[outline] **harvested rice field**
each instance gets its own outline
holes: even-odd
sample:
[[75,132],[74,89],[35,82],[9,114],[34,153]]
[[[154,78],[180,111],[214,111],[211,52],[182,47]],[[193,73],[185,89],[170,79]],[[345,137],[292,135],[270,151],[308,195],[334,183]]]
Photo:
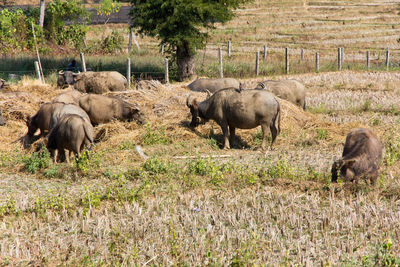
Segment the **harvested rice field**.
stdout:
[[[52,163],[45,148],[47,138],[41,138],[29,147],[24,147],[23,138],[27,131],[25,119],[35,114],[42,103],[47,102],[63,91],[56,88],[55,84],[41,85],[38,81],[26,78],[1,91],[0,102],[7,124],[0,129],[0,264],[5,265],[64,265],[75,266],[120,265],[124,266],[141,265],[248,265],[355,266],[398,265],[400,261],[400,134],[398,130],[400,119],[399,94],[400,74],[396,72],[360,72],[344,71],[272,77],[276,79],[293,78],[303,83],[307,90],[307,107],[305,111],[281,99],[281,131],[272,150],[264,151],[256,150],[261,143],[261,129],[237,130],[238,142],[229,150],[223,150],[221,128],[211,121],[194,129],[189,128],[190,114],[185,102],[190,93],[185,83],[162,84],[156,81],[139,81],[130,91],[111,93],[139,106],[146,116],[147,125],[139,125],[134,122],[113,122],[95,126],[95,147],[72,163]],[[330,182],[330,169],[334,159],[340,157],[347,132],[356,127],[368,127],[375,132],[385,147],[384,155],[377,184],[373,186],[361,180],[359,184]],[[252,88],[265,78],[240,80],[247,88]],[[205,93],[191,92],[200,100],[206,97]]]

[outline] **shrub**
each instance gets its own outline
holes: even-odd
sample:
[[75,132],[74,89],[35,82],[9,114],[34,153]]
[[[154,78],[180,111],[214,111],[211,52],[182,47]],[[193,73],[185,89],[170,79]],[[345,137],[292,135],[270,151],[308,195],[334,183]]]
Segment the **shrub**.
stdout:
[[22,159],[25,164],[25,169],[30,172],[33,173],[40,169],[44,169],[48,167],[49,165],[50,158],[50,154],[46,148],[43,149],[43,150],[39,152],[35,152],[29,157]]
[[103,53],[108,54],[113,54],[118,51],[118,52],[122,51],[122,47],[124,40],[123,36],[117,31],[115,30],[113,30],[111,34],[105,38],[103,40],[101,44],[101,49]]

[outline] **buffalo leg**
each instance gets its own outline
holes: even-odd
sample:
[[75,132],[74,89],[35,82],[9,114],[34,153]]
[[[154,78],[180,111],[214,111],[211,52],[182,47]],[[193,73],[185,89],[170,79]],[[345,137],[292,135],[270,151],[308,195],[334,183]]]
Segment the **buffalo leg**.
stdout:
[[235,139],[236,141],[235,136],[236,138],[235,133],[235,127],[229,126],[230,137],[229,140],[230,138],[229,142],[230,140],[230,145],[234,146],[235,144]]
[[[266,150],[268,135],[269,133],[268,128],[266,124],[262,124],[261,126],[263,134],[263,138],[262,142],[261,147],[262,150]],[[271,150],[272,148],[272,142],[271,144]]]
[[58,151],[58,149],[54,149],[56,150],[53,150],[53,159],[54,163],[57,163]]
[[[270,127],[270,131],[271,133],[272,139],[270,147],[271,151],[272,150],[272,146],[275,141],[276,138],[278,134],[278,130],[275,125],[276,124],[272,124]],[[265,134],[264,137],[265,139]]]
[[221,126],[224,138],[224,149],[230,149],[230,147],[228,135],[228,125],[226,123],[222,123],[224,124],[221,124]]

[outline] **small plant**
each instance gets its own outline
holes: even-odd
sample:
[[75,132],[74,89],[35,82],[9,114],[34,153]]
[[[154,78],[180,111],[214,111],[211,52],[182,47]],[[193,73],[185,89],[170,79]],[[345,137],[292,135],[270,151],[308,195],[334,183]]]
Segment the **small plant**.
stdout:
[[166,137],[164,128],[162,127],[155,129],[149,124],[148,124],[145,126],[146,132],[142,139],[143,139],[142,143],[146,145],[164,144],[168,144],[172,142]]
[[47,168],[49,166],[50,158],[50,154],[47,148],[43,148],[43,150],[39,152],[33,152],[31,156],[27,158],[24,158],[23,161],[25,164],[25,169],[33,174],[34,173],[38,170]]
[[392,246],[392,241],[390,238],[386,239],[384,243],[380,244],[377,245],[375,255],[371,256],[366,256],[362,257],[362,265],[365,266],[389,266],[400,266],[400,257],[395,255],[391,252]]
[[78,158],[76,158],[75,162],[76,168],[84,173],[86,173],[88,171],[89,165],[89,153],[86,149]]
[[121,51],[122,49],[122,45],[124,41],[124,40],[123,36],[118,32],[119,31],[113,30],[111,34],[109,36],[105,37],[101,43],[101,50],[106,54],[113,54],[118,51]]
[[150,172],[154,174],[159,174],[166,173],[171,169],[171,165],[163,161],[156,157],[151,157],[142,164],[142,168],[146,171]]
[[317,129],[317,139],[322,140],[326,140],[328,136],[328,130],[326,129]]

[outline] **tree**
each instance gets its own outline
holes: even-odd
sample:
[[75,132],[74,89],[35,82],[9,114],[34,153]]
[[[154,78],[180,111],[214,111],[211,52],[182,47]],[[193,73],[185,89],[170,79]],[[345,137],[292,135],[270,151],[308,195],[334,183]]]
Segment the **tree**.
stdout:
[[132,6],[131,14],[132,18],[132,26],[137,30],[139,34],[151,36],[160,39],[160,44],[166,44],[166,52],[170,53],[177,64],[178,78],[181,81],[187,78],[191,78],[195,73],[194,62],[195,48],[203,49],[209,36],[206,30],[215,28],[215,22],[223,23],[232,19],[234,15],[233,10],[237,9],[241,4],[252,1],[250,0],[131,0]]

